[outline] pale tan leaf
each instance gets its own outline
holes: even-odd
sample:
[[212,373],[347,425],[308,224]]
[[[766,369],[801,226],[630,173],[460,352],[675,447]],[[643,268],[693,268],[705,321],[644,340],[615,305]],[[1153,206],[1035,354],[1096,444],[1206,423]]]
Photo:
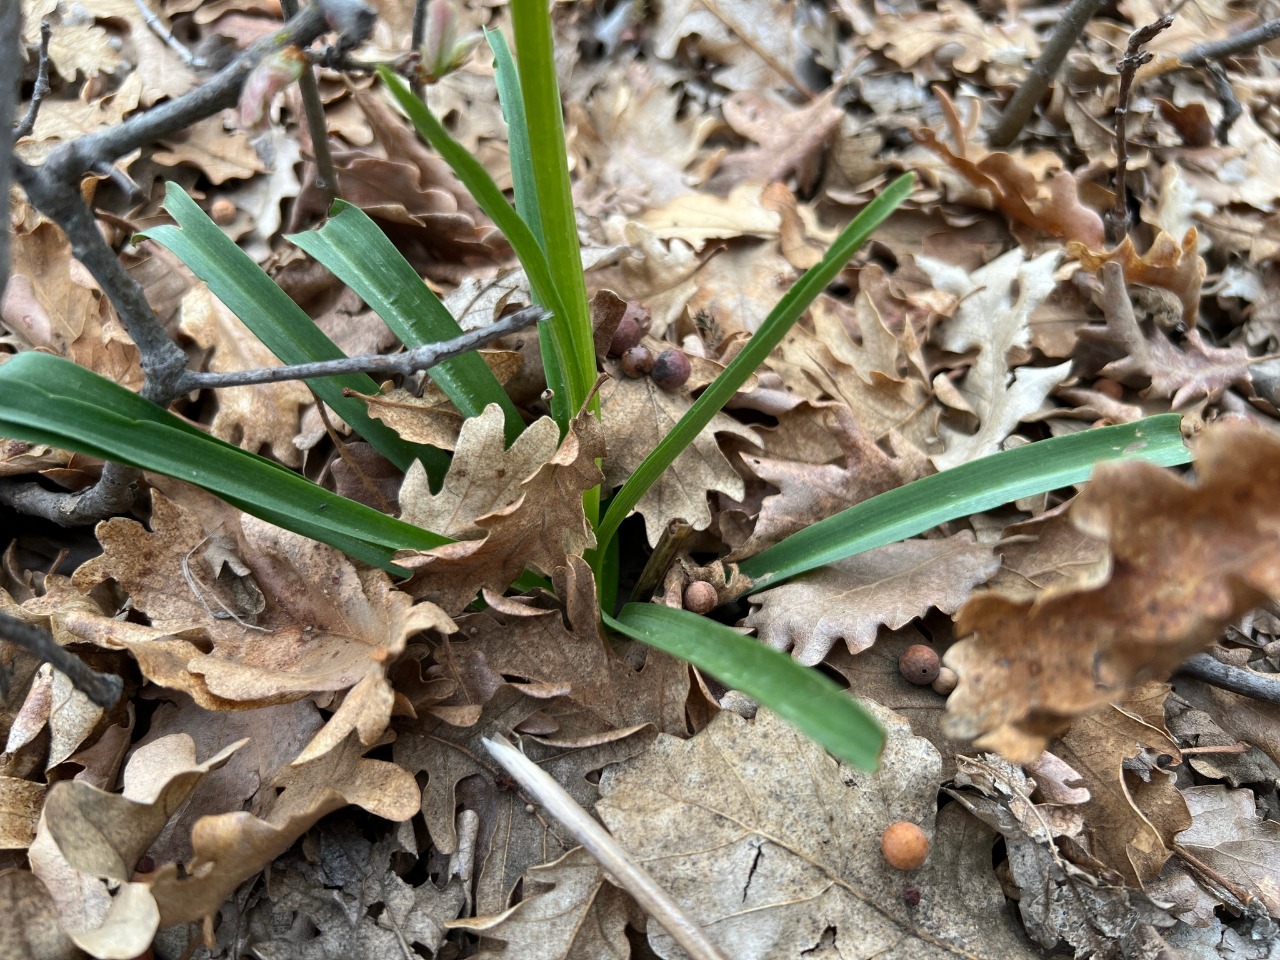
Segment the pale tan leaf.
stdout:
[[[605,771],[597,811],[612,832],[728,956],[744,959],[799,955],[813,948],[828,929],[834,929],[837,954],[930,959],[965,953],[990,958],[1030,958],[1038,955],[1003,912],[1004,899],[990,866],[990,836],[955,805],[935,813],[941,762],[936,750],[890,711],[867,703],[888,734],[880,771],[869,775],[839,766],[823,750],[763,709],[749,722],[726,710],[691,741],[661,735],[644,755]],[[904,820],[919,824],[933,840],[929,860],[909,877],[921,900],[913,909],[903,899],[904,874],[887,866],[880,851],[880,835],[889,824]],[[661,955],[673,956],[670,940],[650,921],[649,939]]]
[[911,540],[884,546],[834,563],[752,596],[753,609],[745,621],[769,647],[790,652],[797,661],[809,665],[819,664],[841,639],[853,655],[873,645],[880,625],[895,631],[934,608],[951,614],[970,596],[972,589],[992,575],[1000,564],[989,545],[976,543],[972,534],[966,531],[944,540]]

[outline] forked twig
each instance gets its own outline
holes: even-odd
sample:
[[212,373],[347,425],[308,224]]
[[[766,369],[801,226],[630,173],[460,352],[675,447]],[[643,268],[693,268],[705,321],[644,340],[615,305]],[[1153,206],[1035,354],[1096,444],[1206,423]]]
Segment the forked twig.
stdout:
[[1115,205],[1108,216],[1112,230],[1118,239],[1128,232],[1127,149],[1126,131],[1128,107],[1133,80],[1139,68],[1153,58],[1151,53],[1142,53],[1142,48],[1159,34],[1171,26],[1174,19],[1172,14],[1166,14],[1154,22],[1135,30],[1130,36],[1124,57],[1119,62],[1119,81],[1117,103],[1115,110],[1116,165],[1115,182]]

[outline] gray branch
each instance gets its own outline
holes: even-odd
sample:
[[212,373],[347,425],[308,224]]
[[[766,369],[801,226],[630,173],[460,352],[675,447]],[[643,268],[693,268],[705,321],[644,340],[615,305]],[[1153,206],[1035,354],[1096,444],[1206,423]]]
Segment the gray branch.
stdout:
[[123,691],[123,681],[118,675],[98,673],[73,654],[59,645],[47,631],[7,614],[0,613],[0,638],[25,649],[67,676],[76,688],[87,695],[98,706],[105,708],[113,706],[119,699]]
[[1225,663],[1206,653],[1201,653],[1181,664],[1179,672],[1212,685],[1246,697],[1274,704],[1280,704],[1280,675],[1260,673]]
[[513,313],[486,327],[470,331],[450,340],[421,346],[396,355],[368,355],[292,365],[223,373],[184,371],[182,382],[183,392],[199,389],[215,389],[363,373],[374,373],[386,375],[406,375],[431,368],[444,361],[468,352],[531,324],[551,317],[540,306],[531,306]]

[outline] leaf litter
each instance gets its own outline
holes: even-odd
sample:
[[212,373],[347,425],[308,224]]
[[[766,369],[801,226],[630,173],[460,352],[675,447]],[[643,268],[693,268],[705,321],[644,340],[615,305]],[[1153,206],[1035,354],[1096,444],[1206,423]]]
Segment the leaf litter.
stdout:
[[[625,844],[732,956],[1272,957],[1280,935],[1280,709],[1176,672],[1200,651],[1253,674],[1280,672],[1276,571],[1276,329],[1274,52],[1264,47],[1224,64],[1243,114],[1217,142],[1224,107],[1208,75],[1174,68],[1188,46],[1257,25],[1256,12],[1219,3],[1180,7],[1129,103],[1129,229],[1110,234],[1101,214],[1114,206],[1116,64],[1129,34],[1165,10],[1128,0],[1089,23],[1051,95],[1012,147],[988,149],[983,120],[1028,73],[1063,5],[1015,9],[923,0],[900,9],[844,0],[827,8],[731,3],[558,4],[555,19],[589,286],[648,306],[650,346],[680,345],[695,362],[689,385],[671,392],[605,364],[602,425],[584,415],[562,439],[539,407],[536,345],[516,336],[488,360],[534,424],[508,449],[496,407],[467,422],[433,388],[368,397],[369,408],[405,436],[455,452],[438,489],[418,467],[402,477],[353,444],[338,451],[307,392],[295,384],[237,388],[178,406],[210,431],[458,541],[397,560],[414,575],[402,583],[158,476],[139,514],[102,522],[93,536],[22,527],[5,537],[0,607],[127,678],[126,701],[104,711],[16,648],[2,652],[9,689],[0,711],[0,936],[22,956],[195,956],[676,957],[680,951],[579,846],[497,772],[480,741],[509,734]],[[689,578],[707,577],[724,600],[737,561],[874,494],[1017,443],[1178,409],[1198,454],[1190,479],[1135,462],[1104,466],[1091,484],[1006,507],[817,571],[750,598],[731,623],[843,680],[890,732],[882,768],[872,776],[844,768],[771,715],[672,658],[602,633],[584,552],[595,546],[581,493],[622,483],[855,210],[901,169],[916,169],[925,184],[638,506],[621,562],[636,568],[676,521],[692,529],[657,596],[677,605]],[[219,115],[121,162],[139,189],[129,198],[95,177],[84,184],[114,242],[157,218],[167,179],[220,208],[221,221],[351,353],[390,346],[376,318],[279,237],[323,215],[305,124],[291,92],[273,127],[274,160]],[[320,73],[341,195],[376,219],[468,328],[529,297],[506,243],[451,174],[366,81]],[[125,119],[201,80],[125,0],[82,11],[26,0],[23,45],[34,54],[40,18],[51,17],[55,89],[17,153],[36,163],[59,141]],[[15,199],[12,278],[1,311],[3,349],[57,352],[136,390],[138,353],[57,228]],[[208,370],[270,364],[239,322],[150,244],[125,262]],[[503,186],[509,185],[505,134],[488,64],[479,57],[432,89],[433,105]],[[164,1],[155,12],[210,48],[242,46],[275,27],[275,5]],[[74,490],[94,482],[102,465],[40,446],[4,444],[0,472]],[[932,645],[959,677],[950,697],[906,683],[896,661],[911,644]],[[902,874],[881,859],[880,833],[900,819],[920,825],[932,843],[924,867]],[[403,8],[383,3],[369,56],[399,54],[408,25]],[[466,29],[510,26],[501,5],[460,3]],[[546,582],[510,590],[528,567]]]

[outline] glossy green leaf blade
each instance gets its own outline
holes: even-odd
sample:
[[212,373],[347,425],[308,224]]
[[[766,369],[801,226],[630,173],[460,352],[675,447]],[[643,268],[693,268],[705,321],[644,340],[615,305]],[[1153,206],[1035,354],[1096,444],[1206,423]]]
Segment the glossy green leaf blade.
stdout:
[[[328,221],[320,229],[286,237],[348,285],[382,318],[403,344],[411,348],[451,339],[464,333],[454,318],[385,234],[362,210],[340,199],[333,204]],[[498,404],[504,412],[507,443],[513,441],[523,429],[523,422],[516,407],[479,354],[473,352],[441,362],[427,373],[466,418],[479,416],[490,402]]]
[[978,513],[1024,497],[1087,481],[1095,464],[1106,460],[1135,459],[1168,466],[1189,462],[1193,456],[1182,440],[1179,415],[1171,413],[1151,417],[1129,424],[1100,428],[1036,442],[985,457],[883,493],[802,530],[738,565],[741,572],[754,581],[752,592],[829,563],[925,532],[941,523]]
[[572,399],[575,411],[583,404],[596,375],[596,363],[575,212],[570,183],[561,97],[557,79],[551,21],[547,0],[514,0],[510,9],[519,59],[517,64],[526,114],[530,155],[546,253],[552,277],[564,311],[563,320],[573,351],[564,361],[572,365],[570,380],[578,391]]
[[692,663],[731,688],[742,691],[775,712],[838,758],[866,771],[876,769],[885,740],[884,732],[865,709],[824,674],[725,626],[689,612],[653,604],[626,604],[616,619],[605,615],[604,622],[612,629]]
[[779,302],[740,352],[706,389],[669,433],[643,461],[613,498],[597,532],[600,544],[607,543],[644,494],[679,455],[699,434],[778,344],[817,295],[829,285],[856,251],[910,193],[914,186],[914,176],[908,173],[894,181],[863,210],[841,233],[820,262],[809,269]]
[[0,366],[0,435],[69,449],[177,478],[204,488],[249,513],[335,547],[365,562],[392,569],[391,558],[397,548],[428,549],[451,541],[337,495],[271,461],[214,438],[128,390],[61,357],[28,351]]
[[540,246],[546,250],[537,195],[525,108],[518,70],[504,35],[501,31],[486,28],[484,34],[494,56],[496,82],[503,114],[508,130],[508,145],[516,212],[528,226]]
[[528,277],[535,300],[554,315],[549,322],[539,325],[540,337],[551,343],[552,349],[543,351],[543,361],[548,383],[553,392],[552,401],[553,413],[563,432],[577,407],[571,403],[576,390],[584,396],[588,387],[571,383],[573,367],[565,361],[572,357],[572,340],[565,318],[566,314],[541,247],[528,226],[515,211],[478,161],[451,137],[422,100],[415,96],[398,76],[385,66],[378,66],[379,76],[412,122],[421,137],[435,149],[455,173],[479,205],[510,242]]
[[[157,226],[140,234],[167,247],[186,264],[237,317],[286,365],[341,358],[345,355],[257,264],[224,234],[179,186],[168,182],[164,207],[178,224]],[[344,387],[363,394],[377,393],[377,383],[362,373],[307,381],[316,394],[380,452],[403,470],[416,459],[422,459],[430,475],[444,475],[448,462],[442,451],[407,443],[386,425],[370,417],[362,401],[342,395]]]

